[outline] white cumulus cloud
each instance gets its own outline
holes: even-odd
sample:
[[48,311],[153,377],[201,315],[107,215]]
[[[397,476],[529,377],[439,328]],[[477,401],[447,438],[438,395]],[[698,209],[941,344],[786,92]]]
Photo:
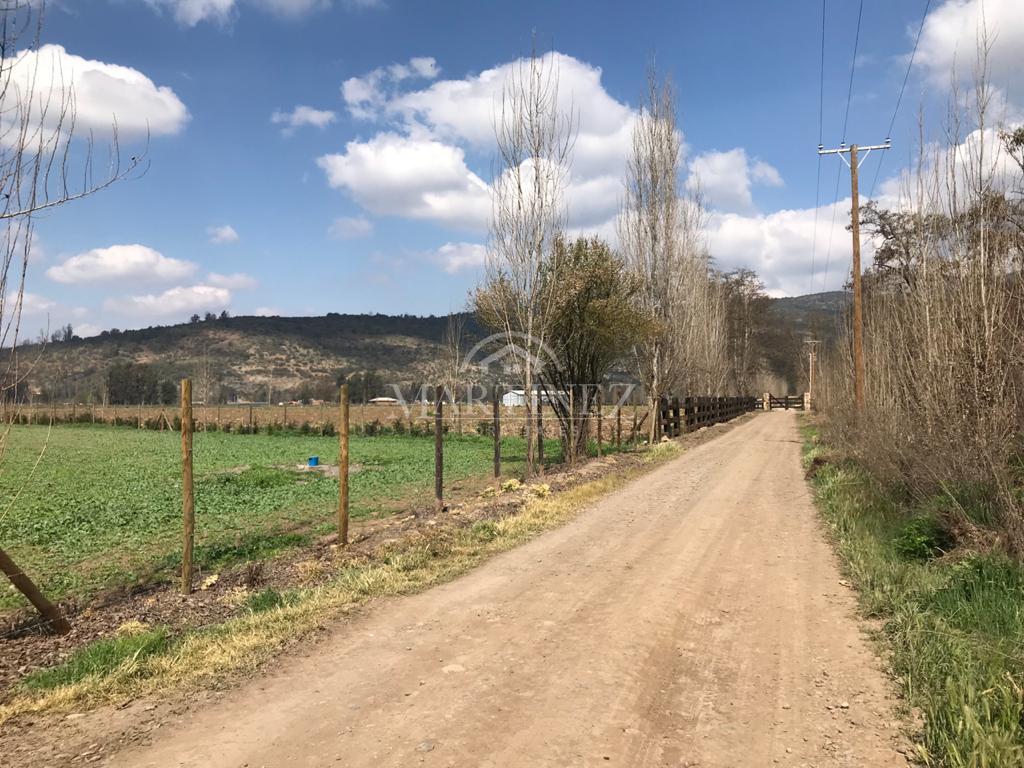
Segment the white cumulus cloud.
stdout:
[[[27,292],[23,292],[21,296],[21,314],[30,316],[44,314],[56,306],[55,302],[50,299],[35,293]],[[12,291],[7,294],[6,299],[6,303],[9,308],[15,306],[18,300],[18,294]]]
[[297,18],[313,12],[328,9],[331,5],[330,0],[253,0],[254,4],[270,12],[283,17]]
[[34,51],[22,51],[15,57],[11,73],[12,83],[23,101],[31,100],[37,113],[41,101],[51,101],[43,122],[47,131],[59,130],[60,102],[74,99],[75,131],[105,137],[110,135],[115,121],[120,138],[180,133],[190,117],[184,104],[169,86],[157,86],[148,76],[133,68],[84,58],[67,52],[63,45],[47,44]]
[[126,244],[94,249],[72,256],[60,264],[51,267],[45,272],[48,277],[57,282],[67,284],[90,283],[130,279],[142,281],[175,281],[189,276],[197,269],[194,263],[167,257],[150,247],[138,244]]
[[483,244],[464,242],[450,242],[443,245],[429,255],[430,260],[438,264],[449,274],[467,270],[474,270],[482,268],[485,262],[486,248]]
[[[192,27],[204,22],[225,25],[233,20],[243,4],[251,6],[285,19],[297,19],[314,12],[331,8],[331,0],[144,0],[152,7],[158,10],[167,9],[176,21],[183,26]],[[367,8],[376,4],[372,2],[367,2]]]
[[743,148],[736,148],[726,151],[710,151],[697,156],[689,163],[690,173],[687,183],[689,189],[700,187],[712,208],[727,211],[749,212],[754,210],[751,188],[755,185],[778,187],[783,185],[783,180],[777,170],[766,162],[756,160],[752,162]]
[[352,115],[359,118],[370,119],[376,117],[379,111],[387,102],[390,95],[389,91],[398,84],[411,78],[420,79],[434,79],[440,74],[440,68],[433,57],[414,57],[406,63],[395,63],[388,66],[379,67],[364,75],[348,78],[341,86],[342,95]]
[[[754,269],[765,282],[766,288],[771,295],[798,295],[825,290],[836,290],[842,287],[850,270],[851,236],[845,227],[849,222],[850,198],[818,208],[816,225],[814,208],[781,210],[766,214],[752,213],[711,212],[706,230],[710,251],[720,269],[727,270],[743,267]],[[865,265],[871,262],[874,245],[868,237],[862,240],[862,260]],[[814,278],[812,283],[812,262],[814,266]]]
[[[437,68],[411,63],[379,68],[365,76],[347,80],[341,89],[352,115],[381,122],[382,130],[370,139],[349,143],[344,153],[324,156],[319,161],[333,187],[343,189],[367,209],[378,213],[430,220],[464,229],[484,230],[491,213],[489,185],[470,167],[467,155],[486,162],[495,152],[494,122],[500,113],[502,93],[510,78],[518,77],[525,62],[517,59],[460,79],[438,81],[418,90],[404,90],[400,87],[419,65],[421,76],[435,75]],[[601,69],[558,52],[545,55],[545,66],[558,73],[558,108],[565,116],[572,115],[578,126],[570,168],[566,168],[566,191],[571,227],[591,231],[613,218],[622,195],[622,183],[636,112],[608,94],[601,81]]]
[[972,78],[977,58],[977,45],[983,30],[987,33],[991,47],[988,58],[988,65],[995,83],[1007,89],[1012,100],[1019,104],[1024,100],[1024,84],[1019,74],[1024,58],[1024,7],[1019,0],[945,0],[931,11],[926,18],[914,66],[924,70],[932,86],[943,89],[950,85],[955,69],[960,78]]
[[250,275],[241,272],[229,274],[223,274],[212,272],[207,275],[206,283],[213,286],[230,290],[250,290],[258,287],[259,283],[257,279]]
[[468,168],[461,148],[430,139],[418,139],[387,132],[366,141],[349,141],[345,153],[324,155],[316,161],[325,172],[330,186],[346,190],[357,202],[374,213],[433,220],[464,229],[483,229],[490,214],[489,186]]
[[282,126],[282,133],[289,135],[299,128],[305,126],[311,126],[322,129],[336,121],[337,117],[335,112],[328,110],[320,110],[304,105],[299,105],[289,112],[277,110],[271,115],[271,123]]
[[200,284],[191,286],[180,286],[169,289],[159,294],[146,294],[107,299],[104,303],[104,308],[108,311],[136,317],[162,317],[194,312],[223,310],[229,305],[232,297],[228,289],[220,287]]
[[231,17],[235,4],[235,0],[146,0],[150,5],[156,7],[164,6],[170,8],[176,21],[186,26],[194,26],[203,21],[210,21],[225,24]]
[[230,225],[222,225],[220,226],[211,226],[207,228],[207,234],[210,243],[217,244],[224,244],[237,242],[240,238],[236,230]]
[[369,236],[373,231],[374,227],[372,222],[364,216],[358,216],[356,217],[340,217],[335,219],[328,229],[328,234],[332,237],[338,239],[352,239]]

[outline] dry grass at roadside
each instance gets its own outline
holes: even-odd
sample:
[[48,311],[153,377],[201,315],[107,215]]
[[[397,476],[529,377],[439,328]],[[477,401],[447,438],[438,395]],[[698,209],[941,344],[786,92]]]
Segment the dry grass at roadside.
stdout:
[[663,443],[646,454],[641,465],[623,472],[615,472],[553,495],[525,492],[519,511],[498,520],[480,520],[466,527],[442,526],[417,533],[380,551],[376,557],[344,565],[327,584],[293,591],[270,605],[175,639],[159,651],[148,655],[130,654],[99,670],[89,671],[79,679],[42,690],[26,690],[0,708],[0,725],[15,716],[36,713],[69,711],[146,695],[208,686],[238,674],[256,670],[288,644],[373,598],[407,594],[453,579],[493,555],[512,548],[572,518],[589,503],[622,486],[655,464],[671,459],[683,452],[677,443]]

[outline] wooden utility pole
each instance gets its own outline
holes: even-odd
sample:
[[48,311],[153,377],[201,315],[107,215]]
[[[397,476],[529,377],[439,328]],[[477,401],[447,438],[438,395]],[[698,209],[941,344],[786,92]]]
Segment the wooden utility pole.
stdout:
[[[887,138],[884,144],[862,147],[855,144],[847,146],[842,142],[839,148],[826,150],[822,145],[818,145],[818,154],[836,154],[849,166],[851,173],[851,220],[852,244],[853,319],[854,390],[857,410],[862,411],[864,407],[864,390],[865,370],[863,352],[862,286],[860,258],[859,202],[858,173],[860,163],[874,150],[887,150],[891,148],[891,140]],[[858,150],[865,152],[858,160]],[[849,154],[849,161],[843,156]]]
[[434,422],[435,430],[435,507],[437,512],[443,511],[443,402],[444,390],[442,386],[436,386],[436,393],[435,416]]
[[853,344],[855,387],[855,399],[858,412],[864,409],[864,376],[862,293],[860,251],[858,171],[857,145],[853,144],[850,148],[852,252],[853,292]]
[[349,541],[349,400],[348,383],[343,383],[340,388],[339,409],[339,455],[338,470],[339,492],[338,523],[339,540],[342,545],[347,545]]
[[808,353],[809,375],[808,392],[812,407],[815,397],[815,373],[817,353],[817,348],[818,340],[807,339],[804,343],[808,345]]
[[71,625],[58,608],[46,598],[34,583],[16,564],[4,550],[0,548],[0,571],[7,576],[13,586],[24,595],[37,610],[49,626],[53,632],[63,635],[71,631]]
[[181,439],[182,461],[183,519],[184,536],[182,561],[181,588],[182,594],[190,594],[192,590],[192,568],[194,539],[193,455],[192,422],[192,384],[190,379],[185,378],[181,380]]
[[499,387],[496,384],[493,391],[493,426],[494,448],[494,478],[500,478],[501,474],[501,432],[500,413],[501,395]]

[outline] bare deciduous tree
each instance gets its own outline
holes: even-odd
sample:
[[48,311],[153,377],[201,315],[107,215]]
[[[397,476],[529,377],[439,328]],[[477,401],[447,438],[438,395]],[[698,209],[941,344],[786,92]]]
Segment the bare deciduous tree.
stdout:
[[[640,302],[646,314],[654,318],[657,331],[635,350],[638,373],[647,390],[652,409],[656,409],[660,398],[676,389],[711,394],[721,393],[727,388],[728,368],[725,294],[713,268],[705,240],[707,213],[699,185],[683,193],[679,186],[682,167],[681,137],[677,127],[675,98],[670,82],[659,82],[653,70],[649,73],[646,102],[636,121],[628,163],[624,207],[618,222],[619,245],[641,284]],[[658,420],[651,419],[649,438],[656,439]]]
[[963,95],[954,88],[944,142],[922,142],[916,167],[904,177],[904,188],[897,212],[869,213],[880,222],[882,260],[865,280],[865,354],[867,410],[859,417],[851,406],[851,358],[847,337],[831,351],[823,368],[825,402],[835,434],[878,476],[897,483],[922,498],[936,497],[961,531],[983,525],[994,527],[1002,541],[1019,555],[1024,554],[1024,522],[1014,464],[1019,461],[1020,426],[1024,418],[1024,294],[1020,277],[1024,260],[1024,237],[1014,221],[1020,210],[1014,192],[1024,184],[1024,167],[1015,166],[1003,151],[1014,152],[1013,134],[996,131],[992,120],[992,88],[986,77],[988,44],[982,30],[974,88]]
[[[681,267],[685,216],[678,196],[681,158],[681,138],[676,124],[675,101],[671,85],[667,82],[659,84],[653,68],[649,73],[646,101],[635,123],[628,162],[623,211],[618,220],[618,237],[624,256],[641,283],[638,300],[643,310],[656,323],[654,332],[635,349],[638,372],[645,386],[654,414],[659,401],[679,375],[681,361],[677,352],[676,321],[682,294],[683,271]],[[652,418],[649,428],[650,441],[656,439],[657,419]]]
[[[105,163],[95,160],[93,138],[76,136],[76,109],[73,82],[43,79],[39,71],[38,47],[44,12],[43,3],[36,0],[0,0],[0,225],[4,226],[0,239],[0,348],[9,350],[5,372],[0,383],[0,395],[7,400],[24,381],[30,369],[18,367],[17,347],[21,337],[21,321],[26,291],[26,279],[34,242],[35,215],[96,193],[140,169],[143,155],[135,155],[122,164],[115,121]],[[56,632],[70,629],[66,619],[41,593],[5,551],[0,548],[0,568],[37,609]],[[17,412],[12,408],[0,439],[0,458],[11,441],[11,427]],[[0,511],[0,522],[11,510],[12,506]],[[31,482],[31,476],[21,482]]]
[[544,358],[551,293],[545,292],[542,277],[556,240],[566,225],[565,189],[569,162],[578,126],[572,108],[565,109],[559,104],[557,59],[551,54],[540,56],[535,50],[528,59],[521,60],[505,85],[494,123],[500,166],[493,185],[493,205],[485,267],[485,282],[476,295],[475,307],[484,323],[504,333],[508,346],[517,350],[514,356],[527,401],[526,429],[528,474],[533,472],[535,460],[534,417],[530,405],[537,378],[537,368]]

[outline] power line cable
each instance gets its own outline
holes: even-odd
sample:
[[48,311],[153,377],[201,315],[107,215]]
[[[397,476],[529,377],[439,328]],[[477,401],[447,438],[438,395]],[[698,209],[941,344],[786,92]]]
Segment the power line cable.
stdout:
[[[845,144],[856,67],[856,63],[863,11],[864,1],[860,0],[853,52],[851,63],[847,102],[845,112],[842,136],[842,144]],[[841,164],[838,166],[832,215],[832,225],[830,229],[828,248],[826,254],[826,265],[822,284],[824,289],[826,284],[830,262],[832,244],[834,233],[840,181],[841,181]]]
[[846,106],[842,136],[842,143],[845,143],[847,129],[855,74],[857,54],[859,45],[859,40],[864,3],[864,0],[860,0],[853,53],[851,64],[848,92],[848,97]]
[[[826,16],[826,0],[822,0],[822,13],[820,59],[819,100],[819,149],[823,144],[823,104]],[[812,254],[809,287],[808,293],[813,293],[815,270],[817,237],[820,201],[820,190],[822,157],[819,153],[817,163],[815,209],[812,242]]]
[[[899,93],[895,108],[886,134],[887,138],[891,137],[894,126],[902,101],[922,34],[924,25],[931,5],[931,0],[926,0],[924,9],[912,52]],[[880,155],[868,197],[871,200],[876,185],[885,156],[883,151]]]

